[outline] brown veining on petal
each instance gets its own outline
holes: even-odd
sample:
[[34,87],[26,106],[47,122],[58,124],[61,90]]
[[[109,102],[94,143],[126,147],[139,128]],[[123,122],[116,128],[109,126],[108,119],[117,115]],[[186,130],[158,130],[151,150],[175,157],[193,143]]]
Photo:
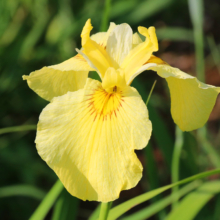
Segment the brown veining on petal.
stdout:
[[116,92],[110,93],[107,92],[101,87],[97,89],[90,95],[91,97],[87,99],[88,103],[89,113],[90,115],[94,115],[94,121],[97,119],[102,118],[102,120],[107,120],[108,115],[111,120],[112,116],[113,114],[116,118],[117,116],[116,110],[117,111],[119,111],[120,108],[122,108],[122,92],[118,89],[117,88]]

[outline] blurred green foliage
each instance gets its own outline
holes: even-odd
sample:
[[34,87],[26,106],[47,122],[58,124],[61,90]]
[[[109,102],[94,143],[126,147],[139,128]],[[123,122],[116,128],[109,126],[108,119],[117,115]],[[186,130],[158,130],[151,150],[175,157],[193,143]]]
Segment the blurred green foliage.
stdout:
[[[85,21],[91,17],[94,28],[93,33],[100,30],[105,2],[104,0],[83,0],[79,1],[63,0],[0,0],[0,128],[23,125],[36,125],[41,111],[47,103],[33,92],[22,79],[22,75],[27,74],[44,66],[52,65],[63,61],[76,54],[75,48],[80,48],[80,34]],[[53,172],[38,155],[34,143],[35,131],[24,131],[15,133],[0,134],[0,190],[12,186],[6,196],[0,196],[0,213],[1,219],[8,220],[28,219],[32,214],[39,204],[39,197],[49,190],[57,179]],[[153,83],[157,78],[157,83],[148,106],[150,116],[153,126],[153,137],[146,151],[137,152],[145,167],[144,177],[139,185],[134,189],[122,194],[120,202],[137,195],[164,185],[170,183],[171,171],[171,166],[175,136],[175,126],[171,118],[169,93],[165,81],[157,77],[155,73],[150,72],[139,75],[132,84],[137,89],[145,101]],[[160,54],[169,51],[181,54],[193,53],[194,49],[193,38],[193,28],[190,18],[187,0],[112,0],[111,7],[109,12],[110,20],[118,24],[125,22],[130,24],[134,31],[137,31],[137,26],[156,26],[161,47]],[[212,137],[212,141],[196,138],[195,133],[184,133],[182,151],[180,158],[180,166],[179,179],[183,178],[214,167],[217,163],[212,163],[211,156],[201,147],[204,143],[219,152],[219,120],[211,123],[214,129],[210,130],[207,135]],[[205,41],[206,54],[212,54],[214,62],[218,65],[220,34],[220,4],[218,0],[206,0],[204,4],[204,31],[207,37],[210,33],[213,38],[209,38],[209,45]],[[56,204],[54,213],[49,212],[46,219],[70,219],[87,219],[98,204],[94,202],[80,202],[73,198],[64,190]],[[196,218],[200,220],[218,219],[220,199],[220,195],[200,211]],[[161,219],[169,212],[169,208],[164,208],[163,213],[158,214],[150,219]],[[143,204],[140,208],[145,208],[150,202]],[[66,214],[58,210],[65,207]],[[163,197],[156,197],[153,202]],[[74,213],[69,215],[67,209]],[[66,201],[71,206],[65,206]],[[17,191],[13,197],[13,190]]]

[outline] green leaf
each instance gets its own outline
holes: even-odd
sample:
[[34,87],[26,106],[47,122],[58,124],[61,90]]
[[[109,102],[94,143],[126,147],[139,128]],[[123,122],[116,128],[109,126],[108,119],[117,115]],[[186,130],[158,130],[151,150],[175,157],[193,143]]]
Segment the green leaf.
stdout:
[[29,220],[43,220],[46,215],[53,205],[63,189],[63,186],[59,179],[53,186],[52,188],[45,197],[38,207],[32,215]]
[[220,52],[218,47],[217,44],[216,44],[213,36],[209,36],[208,38],[207,36],[207,40],[211,54],[215,64],[218,69],[219,75],[220,73],[220,67],[219,63],[220,57]]
[[154,138],[155,138],[156,142],[163,154],[165,160],[168,166],[171,167],[172,156],[173,146],[174,143],[165,123],[161,116],[158,112],[156,108],[154,107],[149,103],[148,106],[149,113],[149,117],[152,122],[153,129],[152,133]]
[[88,220],[97,220],[98,219],[101,207],[101,204],[99,204],[95,210],[91,215]]
[[[152,190],[157,188],[160,186],[159,181],[160,183],[158,175],[154,175],[157,173],[158,173],[157,165],[155,160],[155,156],[154,155],[152,146],[150,142],[149,142],[146,148],[144,148],[144,153],[146,160],[147,164],[145,167],[146,172],[147,176],[148,183],[149,185],[149,190]],[[159,219],[163,219],[163,218],[166,214],[165,210],[162,210],[162,211],[158,213]],[[161,195],[157,195],[159,196],[154,197],[151,202],[155,202],[162,199]]]
[[167,220],[192,220],[202,208],[215,194],[220,192],[220,181],[211,181],[213,182],[208,182],[203,184],[198,190],[189,194],[180,202],[178,207],[173,210],[166,219]]
[[190,177],[175,183],[159,188],[143,194],[125,202],[115,207],[111,210],[110,211],[109,215],[108,220],[114,220],[135,206],[147,201],[152,198],[161,193],[171,188],[194,180],[203,178],[216,174],[220,173],[220,169],[215,169],[215,170],[204,172]]
[[197,137],[198,141],[207,154],[207,155],[210,159],[210,160],[212,163],[216,168],[220,168],[220,158],[218,153],[213,147],[209,141],[207,137],[207,131],[206,127],[201,127],[203,128],[198,129],[197,133]]
[[[184,141],[183,133],[180,128],[176,125],[176,138],[174,146],[173,156],[172,161],[172,167],[171,171],[172,183],[174,183],[178,181],[179,179],[179,168],[180,158]],[[178,186],[176,186],[172,188],[172,194],[177,194],[178,190]],[[172,208],[174,208],[177,204],[178,201],[177,200],[172,204]]]
[[146,208],[142,209],[139,211],[126,217],[122,218],[122,220],[143,220],[147,219],[152,216],[161,211],[165,209],[164,208],[171,204],[176,198],[180,198],[196,188],[201,185],[202,182],[198,180],[194,181],[195,182],[190,183],[182,188],[176,193],[175,193],[172,195],[168,196],[165,198],[151,205]]
[[145,1],[141,2],[137,5],[133,9],[127,16],[124,16],[124,20],[131,24],[138,23],[147,18],[155,14],[169,6],[172,2],[172,0],[156,0],[158,1],[151,0],[147,0],[149,1]]
[[111,9],[111,0],[105,0],[105,6],[103,12],[102,21],[100,29],[100,31],[107,31],[109,23],[109,16]]
[[145,149],[144,147],[144,152],[146,159],[147,163],[146,168],[147,177],[149,185],[151,190],[159,187],[159,180],[158,175],[156,175],[154,174],[159,172],[158,171],[154,156],[153,151],[153,147],[150,141]]
[[218,195],[215,205],[215,208],[214,213],[213,220],[219,220],[220,212],[220,208],[219,210],[220,204],[220,195]]
[[204,82],[205,80],[205,76],[204,57],[204,40],[203,35],[204,37],[203,30],[203,0],[188,0],[189,9],[190,15],[192,21],[193,27],[194,39],[196,54],[196,65],[197,77],[200,81]]
[[34,198],[40,200],[45,196],[45,192],[40,189],[37,188],[32,186],[26,185],[15,185],[13,186],[1,187],[0,190],[0,198],[6,197],[17,196],[25,196]]
[[166,40],[179,41],[183,41],[194,42],[193,33],[193,31],[188,29],[176,27],[167,27],[165,28],[158,28],[156,31],[158,39],[159,40]]
[[77,215],[77,211],[79,200],[75,197],[74,197],[66,191],[65,187],[56,203],[53,214],[52,219],[53,220],[66,220],[70,219],[72,220],[76,219]]
[[10,133],[15,132],[19,132],[32,130],[36,130],[36,125],[22,125],[20,126],[16,126],[4,128],[0,129],[0,134]]

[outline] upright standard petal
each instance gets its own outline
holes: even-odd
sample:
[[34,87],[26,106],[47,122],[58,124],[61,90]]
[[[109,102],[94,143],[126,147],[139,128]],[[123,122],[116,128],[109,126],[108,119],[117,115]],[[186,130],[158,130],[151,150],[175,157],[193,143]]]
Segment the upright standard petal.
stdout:
[[128,54],[132,48],[133,33],[131,27],[127,24],[123,23],[125,24],[117,25],[111,33],[108,39],[107,43],[106,50],[110,57],[120,66],[122,63],[124,59]]
[[144,27],[139,27],[138,29],[140,33],[141,34],[146,37],[146,39],[143,43],[139,43],[136,47],[134,47],[126,57],[121,65],[121,68],[124,69],[126,76],[126,80],[127,84],[130,84],[131,80],[131,78],[135,78],[133,76],[136,72],[140,68],[146,63],[151,56],[153,52],[158,50],[158,46],[157,39],[155,32],[155,28],[151,27],[148,29]]
[[152,54],[148,61],[142,66],[131,76],[127,82],[128,85],[131,84],[135,77],[137,77],[139,74],[148,69],[152,69],[152,67],[157,66],[159,64],[167,64],[166,62],[159,58],[153,55]]
[[148,118],[148,112],[146,106],[135,89],[128,86],[122,90],[118,88],[115,93],[107,93],[102,87],[102,83],[88,78],[84,89],[74,92],[70,92],[62,96],[54,98],[41,113],[37,131],[36,143],[39,154],[56,173],[66,188],[72,195],[84,200],[93,200],[105,202],[114,200],[119,197],[120,191],[132,188],[136,185],[142,176],[142,166],[133,149],[143,149],[147,144],[151,134],[151,123]]
[[143,42],[141,38],[140,37],[137,32],[133,34],[132,41],[132,48],[136,47],[137,45]]
[[88,64],[82,56],[79,54],[74,57],[57,65],[45,67],[32,73],[28,76],[24,75],[22,79],[26,80],[30,88],[34,91],[41,97],[49,101],[54,97],[63,95],[70,91],[76,91],[83,88],[85,84],[86,80],[88,76],[88,71],[93,70]]
[[113,22],[111,22],[109,27],[107,31],[108,32],[100,32],[93,35],[91,35],[91,39],[97,43],[105,49],[107,44],[107,39],[108,41],[109,36],[116,26],[117,25]]
[[[220,88],[205,84],[197,80],[196,78],[166,64],[160,64],[149,68],[157,72],[159,76],[165,78],[168,84],[171,96],[171,113],[175,123],[179,126],[182,131],[189,131],[194,130],[201,127],[206,123],[213,108],[215,104]],[[156,63],[161,63],[160,59],[155,59]]]
[[113,67],[114,66],[111,59],[104,48],[100,45],[94,41],[90,38],[90,33],[92,29],[91,21],[92,20],[88,19],[83,29],[81,35],[82,41],[82,46],[83,50],[81,52],[78,50],[77,50],[87,61],[92,68],[96,67],[96,70],[102,79],[107,69],[111,66]]

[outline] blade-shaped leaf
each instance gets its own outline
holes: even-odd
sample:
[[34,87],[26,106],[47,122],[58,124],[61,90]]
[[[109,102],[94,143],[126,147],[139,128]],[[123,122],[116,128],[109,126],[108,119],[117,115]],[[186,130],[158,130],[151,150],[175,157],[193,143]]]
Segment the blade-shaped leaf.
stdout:
[[30,197],[41,200],[45,196],[45,192],[40,189],[37,188],[32,186],[26,185],[16,185],[12,186],[2,187],[0,189],[0,195],[1,199],[3,197],[20,196],[25,196]]
[[191,183],[190,183],[179,190],[178,193],[175,193],[166,197],[166,198],[159,200],[161,201],[156,202],[149,206],[126,217],[122,218],[122,220],[145,220],[154,215],[160,211],[164,210],[164,208],[171,204],[176,198],[180,198],[196,188],[201,185],[202,181],[197,180]]
[[211,181],[213,182],[209,182],[205,183],[194,192],[192,192],[185,197],[179,204],[179,206],[174,209],[169,215],[166,219],[167,220],[177,220],[175,219],[182,220],[193,220],[194,218],[197,214],[202,208],[215,194],[220,192],[220,181]]
[[52,188],[45,197],[38,207],[32,215],[29,220],[43,220],[46,215],[53,205],[57,198],[60,194],[63,189],[63,186],[59,179],[53,186]]
[[75,197],[74,197],[67,192],[64,188],[59,198],[56,203],[53,214],[52,220],[67,220],[71,219],[72,220],[76,219],[77,213],[78,204],[79,200]]
[[111,210],[110,211],[109,215],[108,220],[114,220],[116,219],[127,211],[135,206],[147,201],[157,195],[173,187],[189,182],[194,180],[203,178],[216,174],[220,173],[220,169],[216,169],[211,171],[201,173],[190,177],[180,181],[173,184],[168,185],[151,191],[143,194],[125,202],[115,207]]
[[32,130],[36,130],[36,125],[20,125],[22,126],[18,126],[8,127],[0,129],[0,134],[15,132],[19,132]]

